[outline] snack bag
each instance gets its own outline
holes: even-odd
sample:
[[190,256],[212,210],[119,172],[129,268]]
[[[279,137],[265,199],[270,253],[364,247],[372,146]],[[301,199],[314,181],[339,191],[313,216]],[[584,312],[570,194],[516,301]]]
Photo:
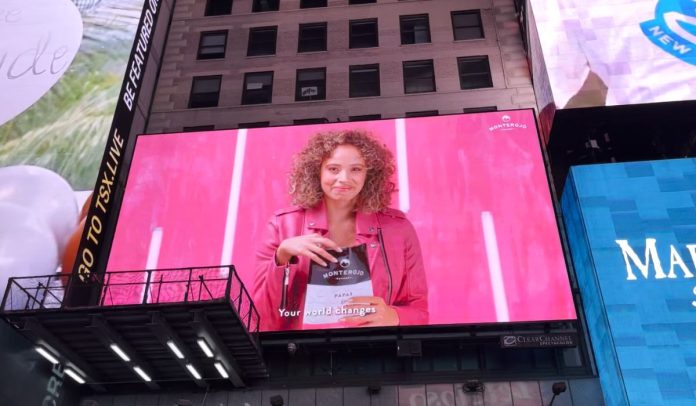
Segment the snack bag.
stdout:
[[368,261],[366,243],[355,247],[345,248],[340,252],[329,250],[328,252],[337,259],[337,263],[330,262],[324,267],[312,261],[310,267],[309,277],[303,314],[304,323],[309,328],[317,328],[311,325],[336,323],[340,318],[359,314],[352,313],[352,309],[343,308],[346,301],[353,297],[360,296],[373,296],[373,290]]

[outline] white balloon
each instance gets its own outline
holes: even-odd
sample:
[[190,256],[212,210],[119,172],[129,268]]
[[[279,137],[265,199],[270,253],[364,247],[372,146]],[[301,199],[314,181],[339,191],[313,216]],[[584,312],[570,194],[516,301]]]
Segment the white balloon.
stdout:
[[[58,246],[58,252],[61,256],[71,235],[77,226],[79,213],[73,190],[66,180],[56,173],[44,168],[33,166],[20,165],[0,168],[0,203],[11,203],[30,210],[30,216],[38,217],[46,223],[52,231]],[[39,256],[44,254],[36,251],[35,255]]]
[[0,202],[0,291],[4,294],[9,277],[32,276],[41,276],[55,274],[58,264],[58,248],[52,230],[41,218],[34,215],[32,210],[13,204]]
[[69,0],[3,0],[0,4],[0,51],[0,90],[0,126],[31,106],[53,87],[68,69],[78,52],[82,41],[83,29],[82,17],[74,3]]

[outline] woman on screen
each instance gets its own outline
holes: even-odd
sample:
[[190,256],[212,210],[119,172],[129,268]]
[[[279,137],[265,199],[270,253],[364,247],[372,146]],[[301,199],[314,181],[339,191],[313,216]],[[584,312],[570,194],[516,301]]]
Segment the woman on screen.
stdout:
[[295,158],[290,177],[290,193],[296,206],[276,211],[267,226],[267,235],[257,252],[253,299],[261,318],[261,330],[268,331],[368,326],[422,325],[428,322],[427,289],[419,241],[412,225],[402,212],[388,207],[395,186],[391,179],[395,169],[392,153],[371,135],[358,130],[316,134]]

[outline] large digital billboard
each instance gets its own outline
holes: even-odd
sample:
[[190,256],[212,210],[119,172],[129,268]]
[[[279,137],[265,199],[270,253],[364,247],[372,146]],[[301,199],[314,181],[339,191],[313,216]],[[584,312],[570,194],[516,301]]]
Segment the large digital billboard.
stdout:
[[51,274],[74,259],[75,251],[65,254],[71,238],[80,232],[80,208],[94,186],[123,81],[127,63],[143,8],[144,0],[4,0],[0,6],[0,292],[4,292],[8,277]]
[[[123,81],[129,56],[143,11],[144,0],[3,0],[0,4],[0,295],[4,294],[9,277],[55,274],[59,269],[70,273],[81,231],[80,221],[86,213],[80,213],[80,208],[94,186]],[[0,393],[0,404],[39,404],[48,405],[77,404],[72,393],[75,389],[65,376],[63,366],[56,364],[51,367],[33,348],[31,344],[4,322],[0,320],[0,379],[3,383]]]
[[696,236],[696,159],[672,160],[581,166],[573,167],[562,197],[562,206],[573,259],[604,394],[607,405],[645,404],[650,405],[696,405],[696,381],[693,376],[696,359]]
[[[302,126],[139,136],[137,141],[108,262],[111,281],[117,280],[116,271],[234,264],[260,312],[262,331],[273,331],[368,326],[516,322],[575,319],[574,306],[532,110]],[[130,296],[142,297],[143,292],[136,288],[110,293],[104,304],[132,303]]]
[[530,0],[538,37],[531,40],[540,42],[545,66],[555,105],[559,109],[566,108],[692,100],[696,99],[696,6],[693,0],[561,0]]

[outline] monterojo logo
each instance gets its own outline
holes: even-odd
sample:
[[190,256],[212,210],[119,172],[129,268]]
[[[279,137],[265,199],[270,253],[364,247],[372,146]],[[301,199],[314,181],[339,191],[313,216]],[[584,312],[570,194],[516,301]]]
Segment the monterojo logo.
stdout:
[[654,20],[646,21],[640,24],[643,33],[656,45],[666,52],[683,61],[696,66],[696,0],[660,0],[657,5]]
[[498,130],[503,130],[507,131],[521,128],[526,129],[528,125],[521,123],[515,122],[511,122],[511,117],[505,113],[500,119],[501,120],[499,123],[489,126],[489,133]]

